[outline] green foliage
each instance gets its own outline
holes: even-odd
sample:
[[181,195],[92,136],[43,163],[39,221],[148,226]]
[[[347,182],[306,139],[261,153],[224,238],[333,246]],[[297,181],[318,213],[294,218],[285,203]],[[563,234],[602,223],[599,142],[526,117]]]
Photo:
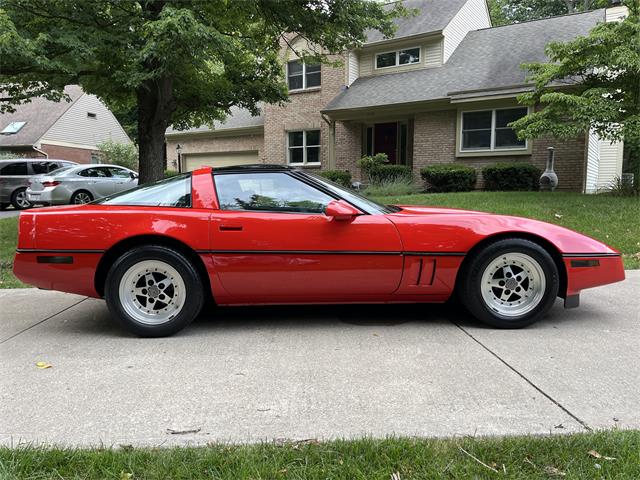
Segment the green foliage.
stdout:
[[409,166],[401,165],[388,164],[386,165],[378,165],[369,170],[368,174],[371,185],[381,185],[385,183],[402,182],[413,182],[413,177],[411,168]]
[[493,25],[497,26],[534,20],[553,16],[562,15],[604,7],[608,6],[609,0],[489,0],[488,4]]
[[378,166],[380,166],[388,162],[388,156],[384,153],[380,153],[373,156],[365,156],[357,161],[357,165],[366,175],[372,169]]
[[372,197],[377,196],[387,196],[410,195],[418,192],[418,188],[411,179],[404,178],[395,178],[384,180],[379,183],[369,185],[363,193],[368,196]]
[[164,173],[164,178],[168,178],[176,176],[181,174],[181,173],[175,170],[165,170]]
[[482,173],[485,183],[484,190],[499,191],[520,191],[537,190],[539,185],[539,179],[541,175],[541,171],[536,167],[528,163],[499,163],[482,168]]
[[78,83],[89,93],[96,94],[123,118],[136,118],[140,161],[140,179],[143,183],[161,178],[163,173],[162,154],[165,130],[170,124],[180,130],[225,119],[233,105],[257,113],[260,102],[281,103],[287,100],[287,90],[282,73],[281,47],[289,42],[295,32],[307,39],[314,52],[303,52],[303,57],[330,64],[336,59],[328,56],[363,44],[368,30],[377,30],[390,37],[394,30],[393,17],[409,13],[400,3],[388,9],[382,3],[365,0],[281,0],[277,1],[249,0],[238,1],[122,0],[2,0],[0,11],[0,82],[3,86],[0,113],[39,95],[54,100],[64,98],[63,86]]
[[635,197],[640,196],[640,189],[637,182],[631,182],[623,180],[621,177],[616,176],[616,177],[605,193],[605,194],[613,196],[630,197]]
[[435,165],[422,168],[420,172],[422,178],[427,184],[428,190],[434,192],[445,192],[468,191],[473,190],[476,182],[477,174],[475,168],[464,165],[456,164],[443,164],[439,165]]
[[24,158],[24,155],[10,152],[4,152],[0,151],[0,160],[9,160],[19,158]]
[[108,163],[125,167],[138,172],[138,148],[133,144],[124,144],[111,141],[107,141],[97,145],[102,155],[104,163]]
[[[623,21],[598,24],[587,37],[580,37],[567,43],[552,42],[546,49],[550,62],[524,65],[531,73],[530,78],[535,84],[535,91],[520,95],[520,102],[529,105],[540,105],[544,107],[511,124],[518,132],[519,138],[535,138],[549,134],[562,138],[574,137],[583,134],[592,128],[603,138],[613,141],[624,139],[625,143],[640,147],[640,0],[626,0],[626,4],[630,10],[630,15]],[[570,83],[572,88],[563,89],[549,88],[560,83],[566,85]]]
[[351,188],[352,184],[352,176],[350,172],[346,170],[326,170],[319,172],[319,175],[333,182],[348,188]]

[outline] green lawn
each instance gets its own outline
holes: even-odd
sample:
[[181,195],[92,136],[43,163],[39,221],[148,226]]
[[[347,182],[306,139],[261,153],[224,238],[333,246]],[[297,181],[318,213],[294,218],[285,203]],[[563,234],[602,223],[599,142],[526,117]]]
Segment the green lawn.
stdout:
[[375,200],[388,204],[407,204],[452,207],[528,217],[564,226],[598,239],[623,252],[625,267],[629,269],[640,269],[640,197],[616,197],[605,195],[585,195],[574,193],[555,192],[551,193],[539,192],[464,192],[443,194],[422,194],[402,196],[376,197]]
[[[640,199],[629,197],[616,197],[601,195],[584,195],[572,193],[512,192],[466,192],[445,194],[421,194],[391,197],[379,197],[375,199],[384,203],[441,206],[470,209],[529,217],[564,226],[586,234],[602,241],[623,252],[626,268],[640,268]],[[16,288],[26,286],[14,277],[11,271],[11,264],[15,250],[17,233],[17,218],[0,219],[0,288]]]
[[[152,479],[226,479],[230,480],[261,479],[403,480],[440,478],[585,479],[640,479],[640,431],[612,431],[586,434],[512,438],[402,439],[392,438],[381,440],[367,439],[321,443],[313,441],[279,444],[269,443],[245,446],[215,444],[198,448],[162,448],[140,449],[126,447],[117,449],[65,450],[24,447],[0,449],[0,479],[97,479],[135,480]],[[615,459],[596,458],[597,454]]]

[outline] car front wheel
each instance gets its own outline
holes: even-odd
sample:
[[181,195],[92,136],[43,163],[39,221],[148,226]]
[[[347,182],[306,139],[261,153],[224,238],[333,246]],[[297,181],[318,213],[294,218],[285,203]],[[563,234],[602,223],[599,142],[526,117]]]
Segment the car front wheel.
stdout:
[[548,252],[538,244],[528,240],[515,238],[501,240],[487,246],[476,255],[462,273],[460,288],[460,296],[463,303],[474,316],[486,324],[500,328],[520,328],[532,324],[544,316],[552,306],[557,296],[559,287],[559,276],[557,266]]
[[194,320],[201,310],[204,299],[203,286],[197,271],[186,257],[174,249],[158,245],[137,247],[127,252],[115,261],[107,276],[105,287],[105,298],[112,317],[128,330],[142,337],[159,337],[171,335],[181,330]]

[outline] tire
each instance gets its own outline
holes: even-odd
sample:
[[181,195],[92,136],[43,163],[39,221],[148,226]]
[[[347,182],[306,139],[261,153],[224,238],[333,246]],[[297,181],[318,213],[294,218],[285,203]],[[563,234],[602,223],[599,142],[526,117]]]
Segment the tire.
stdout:
[[22,210],[27,209],[32,207],[32,205],[29,201],[26,196],[26,186],[21,188],[17,189],[12,193],[11,198],[11,203],[16,210]]
[[[73,194],[70,199],[70,204],[75,204],[79,205],[81,204],[85,204],[91,201],[93,201],[93,195],[89,192],[85,190],[80,190],[78,191],[73,193]],[[87,199],[84,202],[83,199]]]
[[107,276],[105,286],[105,299],[111,315],[121,326],[137,335],[144,337],[161,337],[171,335],[181,330],[191,323],[201,311],[204,301],[204,293],[202,281],[195,268],[185,256],[174,249],[158,245],[136,247],[125,253],[114,262]]
[[497,328],[521,328],[532,324],[542,318],[554,304],[559,288],[559,273],[554,260],[546,250],[536,243],[525,239],[512,238],[497,241],[487,246],[478,253],[464,269],[459,286],[459,296],[463,304],[471,314],[484,323]]

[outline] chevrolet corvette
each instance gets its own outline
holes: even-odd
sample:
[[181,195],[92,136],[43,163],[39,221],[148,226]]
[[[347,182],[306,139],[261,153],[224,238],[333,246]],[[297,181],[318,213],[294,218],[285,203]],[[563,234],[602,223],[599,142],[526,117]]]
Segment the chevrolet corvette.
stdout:
[[559,226],[524,218],[453,209],[380,204],[320,177],[287,166],[253,165],[198,170],[142,186],[83,205],[41,208],[20,213],[19,236],[14,268],[16,277],[38,287],[105,299],[112,318],[139,336],[157,337],[174,334],[194,320],[208,299],[219,305],[445,302],[455,293],[471,314],[484,323],[499,328],[521,328],[541,319],[560,296],[567,308],[578,307],[580,291],[625,279],[620,253],[599,241]]

